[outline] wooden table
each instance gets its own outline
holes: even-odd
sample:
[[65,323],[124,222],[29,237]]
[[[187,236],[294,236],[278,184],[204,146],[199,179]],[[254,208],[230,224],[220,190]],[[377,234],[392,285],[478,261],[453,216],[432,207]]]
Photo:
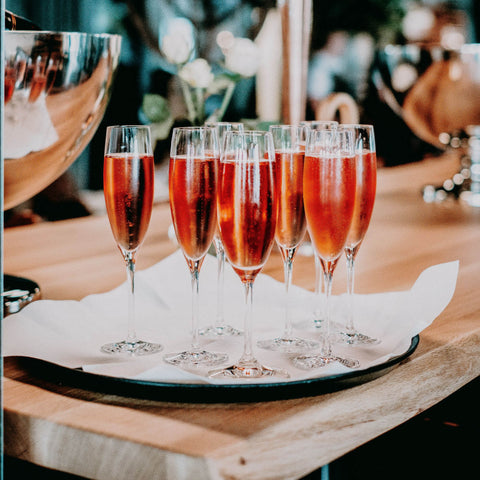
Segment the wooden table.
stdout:
[[[425,204],[419,191],[424,183],[441,181],[457,170],[457,160],[446,157],[379,171],[377,199],[371,226],[357,260],[356,292],[367,293],[408,289],[427,266],[459,259],[460,267],[456,292],[448,307],[420,337],[420,344],[412,356],[390,372],[370,382],[334,393],[305,398],[242,404],[180,404],[110,395],[54,384],[31,376],[13,359],[5,360],[3,392],[5,437],[4,454],[48,467],[90,478],[119,480],[142,479],[290,479],[299,478],[393,428],[440,401],[480,375],[480,297],[477,292],[480,276],[480,210],[452,200],[439,204]],[[90,293],[107,291],[124,281],[106,218],[102,216],[8,229],[4,235],[4,271],[34,279],[40,284],[45,299],[79,299]],[[150,266],[176,250],[166,234],[170,216],[167,204],[155,208],[147,239],[139,259],[138,269]],[[312,258],[298,256],[294,269],[294,283],[307,289],[314,289],[314,268]],[[282,269],[279,254],[274,253],[264,271],[281,281]],[[334,286],[335,294],[345,289],[345,267],[341,261]]]

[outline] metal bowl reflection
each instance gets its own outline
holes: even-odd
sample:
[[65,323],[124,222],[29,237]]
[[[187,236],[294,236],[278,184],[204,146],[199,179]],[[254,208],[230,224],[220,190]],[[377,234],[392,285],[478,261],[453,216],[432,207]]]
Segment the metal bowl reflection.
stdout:
[[59,177],[77,158],[92,138],[102,118],[109,100],[113,80],[119,59],[122,38],[118,35],[54,32],[10,31],[5,33],[3,50],[5,66],[4,95],[4,137],[3,145],[4,167],[4,210],[12,208],[35,195]]
[[438,46],[402,45],[390,45],[378,53],[376,65],[372,77],[379,97],[409,128],[420,139],[442,150],[458,150],[460,169],[438,186],[428,185],[423,189],[424,200],[428,202],[443,200],[449,197],[463,198],[470,205],[480,208],[480,44],[465,44],[457,50],[447,50]]
[[378,52],[376,67],[373,76],[373,80],[382,99],[390,108],[394,112],[401,117],[408,126],[419,138],[439,148],[446,147],[441,135],[448,135],[461,130],[465,130],[468,125],[480,124],[480,44],[465,44],[458,50],[447,50],[439,46],[411,45],[390,45]]

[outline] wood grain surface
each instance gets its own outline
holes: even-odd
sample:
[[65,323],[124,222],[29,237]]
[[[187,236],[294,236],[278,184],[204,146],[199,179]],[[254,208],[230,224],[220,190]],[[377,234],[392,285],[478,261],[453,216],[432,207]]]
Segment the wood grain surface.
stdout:
[[[402,423],[448,396],[480,374],[480,297],[477,292],[480,276],[480,211],[455,200],[426,204],[420,195],[424,183],[439,183],[456,172],[459,163],[455,157],[446,156],[413,164],[379,170],[376,204],[370,228],[358,256],[356,271],[356,291],[360,294],[408,289],[427,266],[459,259],[460,263],[456,292],[448,307],[420,336],[420,343],[413,355],[386,375],[364,384],[333,393],[311,397],[267,402],[224,404],[196,404],[165,402],[100,393],[49,382],[33,377],[14,359],[5,359],[3,391],[5,454],[48,467],[86,477],[104,480],[180,479],[298,479]],[[7,229],[4,233],[4,272],[34,279],[40,284],[45,299],[79,299],[89,294],[108,291],[125,280],[106,217],[101,216]],[[166,233],[171,219],[168,205],[160,204],[155,208],[147,237],[138,261],[138,269],[149,267],[176,249]],[[314,263],[312,257],[298,255],[295,261],[293,283],[314,290]],[[280,280],[284,277],[279,252],[274,252],[263,272]],[[334,283],[334,294],[345,291],[345,266],[340,262]]]

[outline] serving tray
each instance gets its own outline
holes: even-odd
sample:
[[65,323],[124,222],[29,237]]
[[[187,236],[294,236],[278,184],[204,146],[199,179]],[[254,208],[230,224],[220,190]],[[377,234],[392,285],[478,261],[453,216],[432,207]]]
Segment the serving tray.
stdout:
[[269,401],[312,396],[333,392],[371,381],[386,374],[410,356],[416,349],[419,343],[419,338],[417,334],[411,341],[409,348],[403,353],[390,359],[383,363],[361,370],[353,370],[346,373],[298,381],[267,383],[217,384],[173,383],[148,381],[109,376],[85,372],[81,369],[73,369],[49,362],[29,357],[16,357],[22,367],[27,370],[30,374],[56,384],[61,384],[98,392],[138,398],[172,402],[193,403],[231,403]]

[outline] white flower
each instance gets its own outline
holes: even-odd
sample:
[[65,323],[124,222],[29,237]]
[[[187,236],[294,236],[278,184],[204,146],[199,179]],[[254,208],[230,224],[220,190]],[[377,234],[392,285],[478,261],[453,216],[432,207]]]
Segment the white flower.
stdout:
[[208,62],[204,59],[199,58],[183,66],[179,72],[179,76],[187,83],[191,86],[195,88],[207,88],[213,80],[214,76],[211,70],[211,67]]
[[168,61],[173,64],[179,65],[185,63],[190,57],[192,50],[192,46],[184,31],[178,30],[170,34],[164,36],[162,40],[161,47],[163,53]]
[[259,63],[259,51],[258,47],[254,42],[247,38],[235,38],[232,47],[225,52],[225,64],[226,68],[235,73],[237,73],[245,77],[252,77],[257,71]]

